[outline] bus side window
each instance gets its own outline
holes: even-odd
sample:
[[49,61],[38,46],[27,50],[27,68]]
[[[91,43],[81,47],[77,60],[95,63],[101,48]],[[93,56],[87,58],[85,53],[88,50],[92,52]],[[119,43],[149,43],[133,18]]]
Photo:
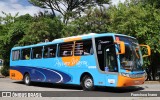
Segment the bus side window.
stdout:
[[22,49],[21,54],[22,52],[21,56],[22,54],[21,59],[22,60],[29,60],[30,58],[30,48],[25,48],[27,49]]
[[48,48],[49,47],[45,46],[43,52],[43,58],[48,58],[49,54],[48,56]]
[[88,55],[92,55],[93,54],[92,41],[90,40],[84,40],[82,41],[76,41],[75,46],[75,51],[74,52],[75,56]]
[[73,47],[74,43],[72,42],[68,42],[70,43],[66,43],[60,44],[59,49],[60,47],[59,56],[61,57],[72,56],[73,54]]
[[52,58],[56,56],[56,48],[57,46],[56,45],[52,45],[51,47],[50,45],[48,49],[49,53],[49,58]]
[[25,60],[29,60],[30,59],[28,55],[26,54],[25,56]]
[[12,59],[13,61],[21,59],[20,58],[20,50],[15,50],[13,51],[12,52]]
[[49,46],[45,46],[44,49],[43,57],[46,58],[51,58],[56,57],[56,45],[47,45]]
[[32,53],[33,59],[41,59],[42,57],[42,55],[43,47],[36,47],[32,48]]

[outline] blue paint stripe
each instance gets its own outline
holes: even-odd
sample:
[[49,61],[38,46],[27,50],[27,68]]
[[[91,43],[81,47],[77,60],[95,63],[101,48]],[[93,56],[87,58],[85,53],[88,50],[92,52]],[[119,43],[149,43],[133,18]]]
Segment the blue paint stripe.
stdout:
[[70,81],[71,81],[71,76],[65,73],[54,69],[42,68],[33,67],[23,66],[11,66],[10,69],[17,70],[23,74],[23,76],[25,72],[28,72],[30,74],[32,82],[33,81],[47,82],[60,83],[66,83]]

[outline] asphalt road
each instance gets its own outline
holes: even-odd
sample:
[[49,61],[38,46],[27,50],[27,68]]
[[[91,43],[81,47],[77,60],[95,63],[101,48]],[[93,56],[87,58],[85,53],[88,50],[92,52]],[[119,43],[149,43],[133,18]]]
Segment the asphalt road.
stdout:
[[[160,92],[160,83],[157,82],[149,83],[148,82],[144,84],[139,86],[135,86],[122,88],[101,87],[96,87],[95,91],[83,91],[81,87],[80,86],[59,84],[43,83],[34,83],[30,86],[26,86],[22,81],[18,81],[12,80],[8,78],[0,78],[0,91],[21,91],[25,92],[40,91],[40,92],[43,91],[44,95],[42,96],[46,99],[59,99],[57,100],[64,99],[64,98],[70,100],[72,99],[81,100],[81,98],[89,100],[97,100],[97,98],[104,99],[104,100],[109,99],[113,99],[113,98],[121,100],[125,100],[132,99],[130,100],[138,99],[142,99],[140,100],[146,99],[150,99],[159,100],[160,98],[160,97],[131,97],[130,98],[131,94],[136,94],[137,92],[150,91],[155,91]],[[0,97],[0,100],[3,99],[11,100],[11,98],[7,97]],[[32,98],[22,98],[24,99],[28,100],[29,99],[35,99],[33,96]],[[42,99],[44,99],[44,98],[39,97],[38,99],[37,97],[35,98],[39,100]],[[16,99],[21,99],[19,100],[23,99],[18,97],[13,98]],[[53,97],[45,97],[46,96],[51,96],[51,93]],[[50,91],[51,92],[46,92],[46,91]]]

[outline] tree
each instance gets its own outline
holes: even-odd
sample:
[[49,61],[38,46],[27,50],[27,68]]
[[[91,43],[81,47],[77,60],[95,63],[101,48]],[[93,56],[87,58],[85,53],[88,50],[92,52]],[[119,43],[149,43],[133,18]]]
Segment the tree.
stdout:
[[[109,23],[106,21],[110,21],[109,20],[106,13],[103,13],[99,10],[101,9],[96,9],[98,8],[94,9],[94,11],[91,9],[86,11],[88,12],[85,12],[85,16],[84,16],[80,18],[78,18],[73,21],[69,23],[68,24],[68,25],[63,28],[62,33],[65,34],[67,35],[65,36],[72,36],[84,34],[93,33],[100,33],[107,32],[107,24],[105,23]],[[104,11],[106,11],[105,9]]]
[[148,4],[149,4],[159,9],[160,9],[160,0],[140,0],[143,2],[141,3]]
[[46,38],[47,39],[51,41],[57,38],[63,37],[62,36],[61,31],[63,28],[63,23],[61,23],[61,22],[58,18],[50,19],[52,18],[39,17],[39,18],[34,21],[35,22],[30,23],[29,27],[28,27],[26,32],[24,36],[19,42],[18,44],[21,45],[25,45],[36,44],[40,42],[44,42]]
[[33,0],[29,0],[29,2],[36,6],[43,8],[50,9],[51,9],[52,12],[55,17],[55,14],[56,16],[55,11],[57,11],[62,15],[64,20],[62,21],[65,23],[67,23],[69,19],[69,17],[76,15],[78,13],[79,15],[79,13],[84,11],[84,10],[89,8],[87,7],[94,6],[96,2],[94,1],[97,1],[98,4],[109,3],[110,0]]
[[13,48],[15,46],[21,46],[33,44],[38,44],[36,43],[42,42],[46,39],[48,39],[51,41],[55,39],[55,38],[59,38],[63,36],[63,34],[61,34],[61,30],[62,30],[64,25],[59,18],[54,18],[47,13],[41,13],[41,12],[37,15],[36,15],[33,17],[28,14],[24,15],[18,17],[18,13],[16,16],[11,16],[11,14],[9,14],[3,13],[7,16],[0,18],[2,20],[0,20],[2,24],[0,24],[0,30],[1,28],[0,35],[0,57],[4,60],[4,64],[2,70],[2,74],[6,76],[10,74],[8,72],[9,66],[10,54],[11,48]]
[[131,0],[130,2],[126,1],[124,4],[120,3],[116,8],[116,6],[112,6],[107,12],[109,16],[110,21],[108,24],[108,29],[110,32],[121,33],[129,35],[136,37],[139,41],[140,44],[148,44],[151,48],[152,54],[150,58],[148,59],[145,58],[145,62],[147,62],[146,66],[148,66],[152,67],[153,71],[153,76],[156,72],[155,71],[156,69],[154,68],[160,64],[158,60],[160,56],[160,45],[159,47],[160,40],[159,36],[160,32],[159,33],[160,25],[160,12],[158,8],[154,6],[149,3],[145,3],[145,4],[139,0]]
[[53,15],[56,16],[55,11],[59,12],[62,16],[65,16],[67,12],[68,13],[81,6],[87,4],[87,2],[90,0],[29,0],[29,2],[36,6],[43,8],[50,9],[51,9]]
[[[22,19],[22,17],[18,20],[17,14],[16,16],[11,16],[11,14],[7,14],[5,13],[6,16],[2,18],[2,23],[4,23],[0,25],[2,26],[0,33],[0,52],[1,56],[4,61],[2,70],[2,74],[6,76],[10,74],[8,72],[9,66],[10,52],[12,47],[16,45],[18,42],[18,41],[22,39],[28,24],[27,21],[28,20],[23,20],[23,23],[21,19]],[[24,17],[25,19],[25,14]]]

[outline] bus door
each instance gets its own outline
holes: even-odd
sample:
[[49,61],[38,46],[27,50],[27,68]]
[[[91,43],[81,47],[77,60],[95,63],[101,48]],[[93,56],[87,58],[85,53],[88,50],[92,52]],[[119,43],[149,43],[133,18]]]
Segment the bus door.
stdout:
[[118,68],[116,56],[115,46],[114,41],[112,36],[108,36],[106,37],[99,37],[95,39],[96,44],[97,56],[99,64],[99,67],[101,71],[110,72],[118,72]]

